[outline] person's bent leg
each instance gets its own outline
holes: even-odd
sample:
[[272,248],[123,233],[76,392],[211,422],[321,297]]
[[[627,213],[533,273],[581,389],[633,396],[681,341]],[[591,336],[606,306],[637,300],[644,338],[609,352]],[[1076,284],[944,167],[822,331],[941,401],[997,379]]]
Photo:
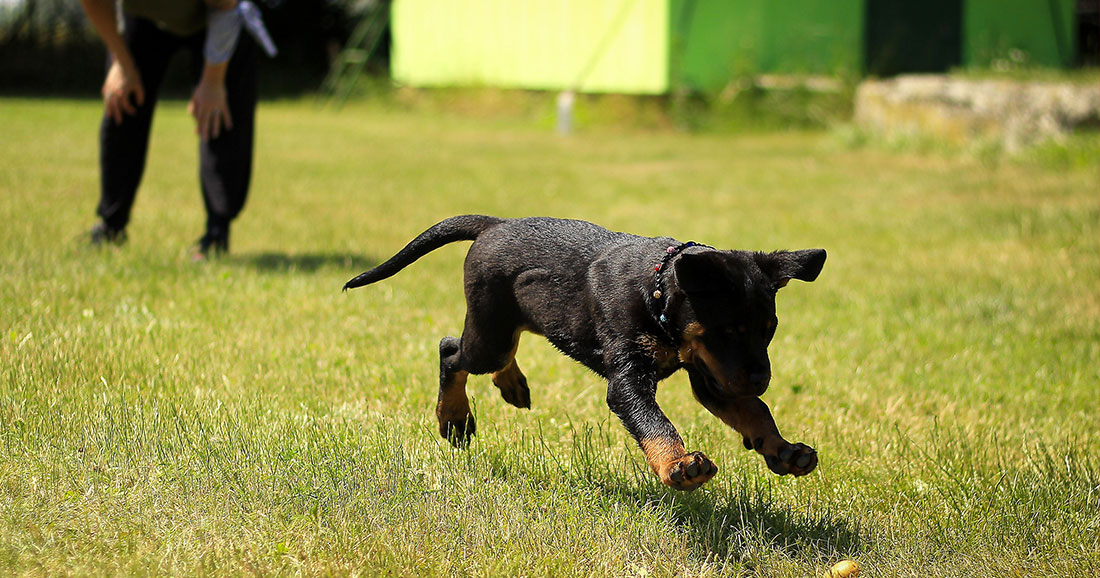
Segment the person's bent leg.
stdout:
[[199,252],[204,255],[212,251],[227,251],[230,225],[243,208],[248,196],[252,171],[255,111],[258,97],[257,47],[249,34],[241,33],[236,49],[229,63],[225,81],[232,128],[221,132],[217,137],[200,142],[200,179],[207,216],[206,233],[199,243]]
[[[144,172],[150,132],[160,84],[169,61],[177,45],[175,37],[143,19],[127,18],[124,25],[124,35],[142,79],[145,97],[141,104],[134,102],[135,114],[124,114],[118,123],[105,113],[101,122],[99,135],[100,147],[100,200],[96,211],[102,221],[93,231],[93,242],[119,240],[130,219],[131,210]],[[97,230],[102,237],[97,239]]]

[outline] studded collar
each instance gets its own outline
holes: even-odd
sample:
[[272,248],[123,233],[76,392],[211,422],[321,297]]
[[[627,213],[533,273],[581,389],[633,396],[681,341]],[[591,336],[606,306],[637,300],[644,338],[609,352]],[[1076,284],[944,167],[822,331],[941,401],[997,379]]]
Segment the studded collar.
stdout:
[[651,314],[657,321],[669,343],[675,345],[677,341],[669,328],[670,321],[665,313],[665,309],[667,305],[667,292],[665,286],[665,274],[669,264],[675,257],[691,247],[700,247],[713,248],[708,245],[697,243],[693,241],[689,241],[676,246],[667,246],[661,261],[652,267],[655,273],[654,284],[654,289],[650,294],[649,306]]

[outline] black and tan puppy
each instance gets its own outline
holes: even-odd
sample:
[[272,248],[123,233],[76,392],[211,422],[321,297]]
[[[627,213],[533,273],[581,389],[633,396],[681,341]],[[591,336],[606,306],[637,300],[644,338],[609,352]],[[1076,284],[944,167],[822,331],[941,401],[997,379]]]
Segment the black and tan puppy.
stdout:
[[446,219],[425,231],[389,260],[349,281],[343,289],[358,287],[388,278],[427,253],[451,242],[473,240],[463,268],[467,311],[461,338],[444,337],[440,344],[441,368],[437,413],[441,435],[461,447],[476,431],[465,389],[468,374],[489,374],[507,402],[522,409],[531,407],[527,381],[515,359],[520,333],[527,331],[545,336],[552,344],[608,381],[607,403],[641,447],[649,464],[665,485],[691,491],[712,478],[718,468],[700,452],[687,452],[677,431],[656,403],[657,383],[678,370],[686,369],[695,396],[707,409],[742,435],[745,446],[763,455],[769,468],[777,474],[807,475],[818,464],[815,450],[801,443],[789,444],[780,434],[767,406],[758,398],[769,386],[771,374],[767,348],[776,330],[775,293],[791,279],[814,281],[827,258],[824,249],[768,253],[720,250],[666,238],[647,238],[608,230],[587,222],[546,218],[505,219],[475,214]]

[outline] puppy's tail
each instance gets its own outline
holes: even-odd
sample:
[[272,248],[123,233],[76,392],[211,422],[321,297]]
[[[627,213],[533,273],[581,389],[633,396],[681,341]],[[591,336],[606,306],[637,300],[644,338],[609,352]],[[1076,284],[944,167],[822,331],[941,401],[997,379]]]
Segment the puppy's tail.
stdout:
[[419,235],[395,255],[383,263],[357,276],[346,283],[343,288],[344,291],[383,280],[394,275],[407,266],[426,254],[445,245],[453,242],[474,240],[483,232],[493,226],[502,223],[505,219],[483,215],[463,215],[446,219],[434,225]]

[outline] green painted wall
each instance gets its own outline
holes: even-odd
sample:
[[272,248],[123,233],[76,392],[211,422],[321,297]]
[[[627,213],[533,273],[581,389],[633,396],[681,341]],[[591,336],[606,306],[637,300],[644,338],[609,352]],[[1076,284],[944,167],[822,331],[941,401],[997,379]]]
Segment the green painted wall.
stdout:
[[1074,14],[1076,0],[969,0],[965,2],[963,18],[963,65],[971,67],[989,67],[996,59],[1009,59],[1013,50],[1019,50],[1026,56],[1027,64],[1059,68],[1067,68],[1073,66],[1076,28]]
[[864,20],[864,0],[788,0],[777,2],[764,2],[765,8],[762,33],[763,39],[760,64],[761,71],[803,74],[858,73],[861,67]]
[[857,73],[862,69],[862,55],[864,0],[669,0],[672,45],[670,51],[672,81],[693,89],[707,91],[719,90],[732,78],[749,74],[768,73],[793,74],[824,74]]
[[393,34],[392,73],[397,81],[418,86],[479,85],[554,90],[574,88],[587,92],[658,94],[668,91],[668,13],[666,0],[562,0],[532,2],[513,0],[398,0],[393,4],[392,27]]
[[731,0],[719,2],[704,0],[671,0],[669,4],[670,38],[671,43],[669,52],[671,84],[695,90],[710,91],[720,90],[730,79],[757,72],[762,41],[759,32],[762,26],[763,10],[744,0]]

